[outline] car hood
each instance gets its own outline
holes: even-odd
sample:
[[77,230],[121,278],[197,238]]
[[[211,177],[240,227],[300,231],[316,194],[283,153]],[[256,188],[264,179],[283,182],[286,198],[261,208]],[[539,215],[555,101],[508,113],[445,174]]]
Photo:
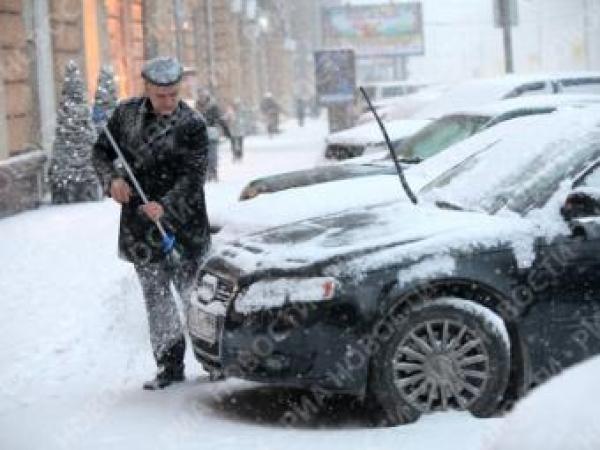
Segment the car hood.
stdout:
[[428,254],[437,254],[486,247],[511,246],[519,258],[532,258],[534,237],[538,234],[532,221],[516,217],[500,217],[474,212],[444,210],[431,206],[415,206],[401,202],[383,204],[348,210],[335,214],[304,220],[241,237],[234,241],[214,245],[213,255],[228,265],[236,267],[242,273],[271,269],[292,270],[314,265],[335,266],[339,268],[340,264],[354,271],[369,270],[405,260],[417,260]]

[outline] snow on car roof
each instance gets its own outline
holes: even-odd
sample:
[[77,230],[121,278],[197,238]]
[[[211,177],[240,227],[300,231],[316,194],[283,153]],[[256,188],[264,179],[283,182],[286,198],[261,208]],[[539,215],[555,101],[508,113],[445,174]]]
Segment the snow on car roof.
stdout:
[[[327,136],[326,141],[329,144],[356,145],[365,145],[383,143],[384,139],[383,135],[376,121],[368,123],[334,133]],[[412,135],[428,124],[431,120],[417,119],[408,119],[404,120],[397,120],[384,123],[389,136],[392,141],[401,139]]]
[[427,105],[413,114],[413,118],[436,118],[450,111],[462,109],[495,101],[503,98],[516,88],[526,83],[543,82],[554,80],[559,80],[600,77],[600,72],[565,72],[534,74],[514,74],[496,78],[478,79],[466,81],[452,89],[435,101]]
[[[409,117],[421,108],[437,99],[449,90],[450,86],[443,84],[438,84],[425,87],[414,93],[406,95],[400,98],[383,99],[377,102],[378,112],[383,119],[393,120],[396,119],[405,119]],[[370,112],[362,114],[359,118],[359,123],[364,123],[374,120],[371,113]]]
[[456,112],[458,114],[478,115],[494,117],[503,114],[516,110],[527,109],[557,108],[561,106],[574,105],[583,105],[600,102],[600,95],[592,94],[557,94],[553,95],[526,96],[496,101],[483,105],[466,108]]

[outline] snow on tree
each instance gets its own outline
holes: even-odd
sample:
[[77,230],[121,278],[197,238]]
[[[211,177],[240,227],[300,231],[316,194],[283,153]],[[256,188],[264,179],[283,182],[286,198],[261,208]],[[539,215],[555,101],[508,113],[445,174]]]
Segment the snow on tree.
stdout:
[[96,134],[92,124],[89,107],[86,101],[84,85],[77,64],[71,60],[66,66],[60,106],[57,115],[57,122],[56,131],[49,171],[49,179],[53,203],[57,204],[96,200],[100,199],[100,189],[97,177],[91,161],[92,147],[95,141]]
[[116,84],[112,67],[108,66],[103,66],[99,74],[92,116],[94,124],[99,134],[101,129],[110,117],[117,105],[118,97]]

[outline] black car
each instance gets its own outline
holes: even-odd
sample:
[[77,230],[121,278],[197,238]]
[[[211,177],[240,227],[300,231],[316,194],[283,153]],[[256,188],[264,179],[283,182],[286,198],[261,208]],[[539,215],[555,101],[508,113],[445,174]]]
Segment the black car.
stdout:
[[[395,148],[402,163],[414,164],[437,154],[454,144],[468,138],[481,131],[515,118],[531,115],[548,114],[560,107],[587,105],[600,102],[600,95],[562,95],[543,95],[532,97],[518,98],[500,101],[463,111],[445,115],[425,126],[411,136],[402,138]],[[395,174],[395,168],[390,156],[375,158],[374,154],[373,159],[368,161],[357,161],[354,165],[350,162],[344,164],[323,166],[310,169],[267,176],[252,181],[245,186],[240,195],[240,200],[247,200],[261,194],[275,192],[287,189],[360,176],[386,174]],[[384,149],[382,135],[380,148]]]
[[503,138],[474,152],[471,156],[420,190],[417,207],[401,200],[309,219],[249,235],[215,248],[198,276],[198,285],[186,316],[195,354],[207,369],[230,376],[268,383],[304,387],[320,399],[332,393],[349,393],[369,401],[385,425],[415,421],[421,413],[450,409],[467,410],[480,417],[493,415],[554,374],[600,350],[600,107],[588,107],[583,111],[565,110],[544,116],[521,118],[503,125]]

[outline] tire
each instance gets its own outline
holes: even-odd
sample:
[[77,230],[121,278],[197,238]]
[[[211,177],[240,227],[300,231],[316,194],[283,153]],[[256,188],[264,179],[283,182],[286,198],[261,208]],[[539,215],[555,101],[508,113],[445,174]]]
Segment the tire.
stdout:
[[505,326],[501,319],[490,310],[469,300],[454,298],[443,298],[413,307],[404,320],[396,325],[395,331],[373,357],[369,386],[370,392],[383,411],[384,422],[391,426],[416,421],[421,414],[450,409],[468,410],[476,417],[489,417],[495,413],[508,384],[510,368],[510,347]]

